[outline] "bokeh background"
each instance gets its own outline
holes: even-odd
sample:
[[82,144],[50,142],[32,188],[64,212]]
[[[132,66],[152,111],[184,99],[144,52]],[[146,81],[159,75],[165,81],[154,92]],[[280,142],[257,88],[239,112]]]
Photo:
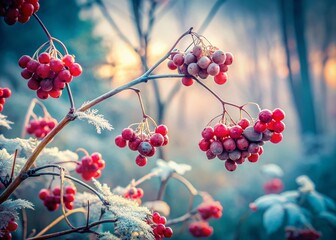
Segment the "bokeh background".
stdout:
[[[336,2],[332,0],[315,1],[311,0],[235,0],[207,0],[158,0],[128,1],[120,0],[110,1],[90,0],[70,1],[64,0],[50,1],[40,0],[41,8],[38,13],[52,35],[62,41],[83,67],[85,73],[79,78],[74,80],[71,85],[77,107],[87,101],[140,75],[146,67],[150,66],[163,56],[180,35],[192,26],[196,32],[205,36],[214,46],[234,54],[234,62],[230,69],[228,82],[220,87],[209,79],[205,83],[227,101],[240,105],[249,102],[256,102],[263,108],[273,109],[279,107],[286,111],[284,140],[276,145],[266,143],[265,152],[257,163],[244,163],[234,172],[228,172],[220,160],[208,161],[204,153],[197,149],[201,131],[212,118],[222,112],[221,104],[210,94],[197,84],[187,87],[182,86],[179,79],[161,79],[155,84],[151,82],[140,85],[147,113],[160,123],[166,124],[169,128],[170,143],[161,153],[165,159],[191,165],[193,169],[184,176],[193,183],[197,189],[207,191],[217,200],[221,202],[224,208],[223,216],[220,220],[210,221],[216,233],[210,239],[283,239],[285,235],[267,236],[263,228],[261,214],[249,214],[248,204],[263,194],[262,184],[266,181],[260,171],[263,165],[269,163],[278,164],[284,171],[283,181],[286,190],[296,189],[295,177],[306,174],[315,182],[318,191],[336,200],[336,143],[335,139],[336,129]],[[136,95],[126,91],[96,106],[115,128],[112,132],[105,131],[97,135],[93,126],[81,121],[75,121],[65,128],[55,139],[52,145],[72,150],[82,147],[91,152],[98,151],[102,153],[107,165],[100,180],[114,187],[127,185],[132,178],[137,179],[150,171],[156,165],[153,158],[145,168],[140,168],[134,164],[135,153],[115,147],[114,137],[130,124],[141,121],[142,117]],[[27,24],[10,26],[0,21],[0,87],[11,87],[13,95],[8,101],[3,112],[14,124],[12,130],[0,130],[8,137],[20,137],[26,110],[36,93],[27,89],[26,82],[21,77],[17,59],[24,54],[32,55],[39,46],[48,39],[36,21],[32,19]],[[37,183],[29,192],[19,188],[19,195],[33,201],[37,211],[28,215],[28,229],[40,230],[61,212],[48,214],[37,196],[41,183]],[[188,205],[188,194],[179,183],[172,181],[168,186],[164,199],[171,205],[171,217],[177,217],[184,213]],[[67,95],[63,94],[60,99],[49,99],[44,102],[53,117],[59,120],[67,113],[69,107]],[[159,184],[156,178],[140,186],[145,190],[145,200],[154,200]],[[323,232],[323,239],[332,239],[336,230],[316,222],[317,229]],[[186,231],[179,231],[180,226],[176,226],[174,239],[192,239]],[[155,73],[172,73],[164,62]],[[188,36],[177,47],[183,50],[192,42]],[[142,59],[132,48],[143,50]],[[256,116],[256,109],[252,107],[248,110]],[[122,39],[121,35],[128,39],[129,45]],[[65,228],[61,223],[55,230]],[[149,32],[147,39],[142,35]],[[229,111],[238,114],[234,108]]]

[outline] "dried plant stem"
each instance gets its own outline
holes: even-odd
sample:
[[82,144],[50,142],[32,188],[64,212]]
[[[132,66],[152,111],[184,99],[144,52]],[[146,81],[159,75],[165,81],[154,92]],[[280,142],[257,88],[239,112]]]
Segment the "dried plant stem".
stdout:
[[64,219],[65,216],[67,217],[73,214],[74,213],[81,212],[85,214],[86,212],[87,211],[83,208],[78,208],[71,210],[66,213],[64,217],[64,215],[62,215],[60,216],[52,222],[36,235],[35,237],[39,237],[41,236],[54,226]]

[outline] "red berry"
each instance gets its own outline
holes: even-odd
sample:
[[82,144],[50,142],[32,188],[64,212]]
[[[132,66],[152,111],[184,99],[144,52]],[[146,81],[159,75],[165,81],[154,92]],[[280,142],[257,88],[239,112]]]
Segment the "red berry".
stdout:
[[183,77],[182,80],[182,84],[186,86],[191,86],[193,83],[193,79],[188,77]]
[[225,52],[226,58],[224,64],[227,65],[231,65],[233,61],[233,57],[232,53],[228,52],[226,54]]
[[22,15],[27,16],[31,16],[34,12],[34,6],[32,4],[28,3],[24,3],[23,5],[22,3],[21,10]]
[[21,68],[26,68],[26,67],[28,63],[31,59],[31,57],[27,55],[23,55],[19,60],[18,63]]
[[161,217],[159,213],[158,212],[154,212],[152,216],[152,219],[154,223],[159,224],[160,218]]
[[8,88],[3,88],[2,91],[3,91],[2,96],[2,98],[9,98],[11,95],[11,90]]
[[153,147],[149,142],[143,141],[139,144],[138,149],[138,150],[141,155],[148,156],[151,152],[153,148]]
[[273,110],[272,114],[272,118],[276,121],[280,121],[284,119],[285,117],[285,113],[282,109],[278,108],[277,108]]
[[225,83],[226,83],[227,79],[227,74],[224,72],[220,72],[214,77],[214,81],[218,84],[221,85]]
[[15,221],[11,220],[13,221],[9,221],[7,226],[6,229],[7,230],[10,232],[13,232],[17,230],[18,226],[18,225]]
[[210,126],[208,126],[204,128],[201,134],[204,139],[209,140],[213,138],[214,136],[214,129]]
[[77,63],[73,63],[75,64],[71,65],[69,69],[72,76],[76,77],[81,75],[82,71],[82,67]]
[[282,139],[283,137],[284,136],[280,133],[278,133],[274,132],[270,140],[270,142],[274,143],[275,144],[279,143]]
[[[48,98],[49,94],[48,96],[48,93],[40,88],[41,89],[38,89],[36,93],[37,95],[37,97],[41,98],[39,99],[44,99],[44,100]],[[29,80],[28,84],[30,82]]]
[[129,140],[128,145],[129,148],[134,151],[137,151],[139,145],[142,141],[140,138],[136,137],[136,138]]
[[[50,58],[51,58],[49,54],[45,52],[44,52],[40,54],[38,58],[39,62],[42,64],[48,64],[50,62]],[[32,4],[31,6],[33,7]]]
[[138,155],[136,158],[136,164],[141,167],[146,165],[147,163],[147,158],[141,155]]
[[126,129],[123,129],[121,134],[123,138],[123,139],[128,140],[130,140],[134,138],[135,137],[135,133],[134,133],[133,129],[129,128],[124,128]]
[[39,193],[39,197],[42,201],[43,200],[48,196],[49,196],[50,193],[49,190],[45,189],[41,189]]
[[206,56],[202,56],[197,62],[197,64],[200,68],[205,69],[207,69],[211,62],[211,60]]
[[63,70],[64,67],[62,61],[59,59],[51,59],[50,62],[50,68],[53,72],[58,73],[62,70]]
[[174,70],[178,69],[177,68],[177,67],[172,60],[169,60],[167,64],[169,69]]
[[60,71],[58,75],[58,77],[62,82],[69,83],[72,81],[72,76],[69,70],[65,69],[61,71]]
[[229,171],[235,171],[237,167],[237,165],[234,161],[230,160],[226,160],[225,163],[225,168]]
[[166,125],[160,124],[162,125],[157,126],[155,130],[155,133],[158,133],[162,135],[163,136],[167,135],[168,131],[168,129]]
[[272,121],[272,112],[270,110],[266,109],[265,109],[261,111],[258,116],[260,121],[264,123],[268,123]]
[[74,60],[75,61],[73,56],[71,55],[65,55],[62,59],[63,62],[65,66],[70,67],[74,64]]
[[118,135],[115,139],[115,143],[118,147],[123,148],[125,147],[127,143],[126,140],[121,136],[123,135]]
[[223,151],[224,150],[222,142],[221,142],[217,140],[218,141],[213,141],[210,145],[210,150],[213,154],[217,156],[218,155],[220,155]]
[[259,154],[258,153],[254,153],[252,154],[248,157],[248,161],[253,162],[257,162],[259,158]]
[[60,187],[55,187],[52,191],[53,194],[57,196],[59,196],[61,194],[61,190]]
[[183,54],[178,53],[174,55],[173,60],[173,61],[176,66],[180,66],[183,65],[184,61],[184,59]]
[[221,138],[225,137],[229,135],[229,130],[226,125],[225,125],[222,123],[217,123],[214,127],[214,134],[217,138]]
[[226,55],[223,51],[219,50],[218,50],[214,52],[212,56],[212,59],[215,63],[219,64],[223,64],[224,63],[226,59]]
[[209,150],[211,142],[210,141],[205,139],[201,139],[199,143],[199,147],[202,151],[206,151]]
[[66,194],[76,194],[76,188],[72,186],[66,186],[65,191]]
[[227,152],[231,152],[236,149],[236,145],[235,141],[231,138],[226,138],[225,140],[224,138],[223,144],[224,148]]
[[154,133],[150,138],[150,143],[152,146],[157,147],[162,146],[162,145],[164,142],[164,137],[159,133]]
[[250,123],[248,119],[244,118],[242,118],[238,123],[238,125],[242,127],[244,129],[246,129],[249,125]]
[[220,69],[219,65],[215,63],[211,63],[207,68],[207,73],[212,76],[216,76],[220,73]]
[[244,131],[242,127],[238,125],[236,125],[234,126],[229,128],[229,133],[230,137],[235,139],[240,137],[242,135],[243,131]]
[[273,128],[274,132],[279,133],[283,132],[285,128],[285,124],[281,121],[277,121],[273,123]]
[[166,227],[164,233],[163,233],[166,239],[167,238],[171,238],[173,234],[173,231],[170,227]]
[[258,133],[264,133],[262,132],[266,131],[268,125],[264,122],[263,123],[260,119],[260,121],[257,121],[254,126],[254,130]]

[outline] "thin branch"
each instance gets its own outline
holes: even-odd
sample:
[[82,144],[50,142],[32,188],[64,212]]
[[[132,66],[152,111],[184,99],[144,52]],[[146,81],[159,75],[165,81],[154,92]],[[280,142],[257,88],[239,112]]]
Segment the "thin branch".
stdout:
[[93,232],[89,229],[101,224],[108,223],[112,223],[117,221],[117,219],[110,219],[108,220],[103,220],[92,223],[88,226],[77,227],[77,228],[66,230],[54,233],[48,234],[42,236],[29,238],[26,240],[41,240],[46,239],[53,238],[65,235],[76,232],[80,233]]
[[52,37],[47,29],[41,20],[37,15],[35,12],[33,15],[40,25],[47,36],[50,42],[52,42]]
[[194,209],[189,212],[177,218],[173,219],[167,221],[166,226],[168,226],[176,224],[187,221],[187,220],[193,216],[198,213],[197,209]]
[[219,10],[221,6],[226,0],[217,0],[208,14],[206,18],[203,22],[201,26],[198,31],[199,35],[200,34],[207,28],[209,24],[215,16],[218,11]]

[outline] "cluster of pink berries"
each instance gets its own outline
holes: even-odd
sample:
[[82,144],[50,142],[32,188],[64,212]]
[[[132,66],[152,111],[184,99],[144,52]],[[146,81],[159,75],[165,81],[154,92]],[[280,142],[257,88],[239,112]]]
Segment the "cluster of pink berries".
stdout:
[[198,237],[208,237],[212,235],[213,233],[213,229],[209,224],[207,221],[196,221],[189,224],[189,232],[193,235],[191,236]]
[[[46,208],[50,211],[55,211],[58,209],[60,202],[61,204],[61,199],[60,194],[61,196],[61,190],[58,186],[51,190],[49,189],[41,189],[39,193],[39,198],[43,201]],[[64,204],[67,209],[72,210],[73,208],[73,202],[75,199],[76,189],[72,186],[66,186],[65,191],[63,197]]]
[[154,133],[145,134],[143,131],[135,131],[131,128],[127,128],[123,129],[122,134],[115,137],[115,143],[118,147],[123,148],[127,145],[131,150],[140,152],[138,156],[137,156],[135,161],[138,166],[145,166],[147,163],[147,157],[151,157],[156,153],[155,147],[158,147],[167,145],[169,140],[168,135],[167,137],[168,130],[167,126],[163,125],[156,126],[156,128]]
[[140,199],[144,196],[144,192],[142,188],[131,187],[127,189],[123,196],[124,198],[133,199]]
[[245,118],[241,119],[238,123],[230,126],[220,123],[216,124],[213,129],[211,126],[206,127],[202,132],[202,138],[199,143],[199,148],[203,151],[205,151],[208,159],[213,159],[216,157],[225,162],[225,166],[228,171],[232,171],[236,170],[238,164],[242,164],[247,158],[250,162],[254,162],[258,161],[259,157],[263,152],[263,145],[266,140],[276,144],[282,140],[282,136],[281,132],[284,130],[285,126],[281,120],[283,120],[285,116],[284,112],[280,109],[276,109],[272,112],[269,110],[262,110],[259,114],[259,120],[252,126],[250,126],[250,121]]
[[27,55],[22,56],[19,60],[19,65],[22,69],[21,76],[28,81],[27,86],[32,90],[36,90],[37,97],[41,99],[47,99],[49,95],[54,98],[61,97],[62,91],[65,87],[66,83],[70,83],[74,77],[81,75],[82,71],[81,67],[77,62],[76,64],[73,55],[66,55],[61,59],[50,56],[50,53],[44,52],[39,55],[37,60],[34,59]]
[[45,118],[32,119],[26,127],[26,131],[28,134],[32,134],[35,135],[36,138],[43,138],[56,126],[57,122],[57,120],[53,118],[49,117],[43,117]]
[[101,175],[101,170],[105,168],[105,162],[102,158],[101,154],[97,152],[91,154],[91,156],[84,156],[78,164],[75,169],[78,174],[81,174],[82,178],[87,181],[91,180],[93,178],[99,178]]
[[199,205],[197,209],[198,212],[203,220],[208,220],[211,218],[219,219],[222,215],[223,208],[219,201],[205,201]]
[[287,229],[286,227],[286,239],[289,240],[316,240],[320,238],[321,237],[321,233],[316,231],[313,229],[297,229],[292,227],[288,227]]
[[8,88],[0,88],[0,111],[1,113],[4,107],[5,101],[6,103],[6,98],[9,98],[11,95],[11,90]]
[[39,0],[0,0],[0,16],[4,16],[4,20],[8,25],[12,25],[17,22],[24,23],[28,22],[30,18],[33,14],[34,13],[38,11],[40,7],[39,2]]
[[283,189],[284,188],[282,180],[278,178],[274,178],[266,182],[263,186],[264,192],[267,194],[276,193],[280,193]]
[[[221,50],[217,50],[215,49],[209,50],[199,45],[195,45],[191,51],[186,53],[180,52],[175,52],[171,53],[170,59],[168,62],[168,68],[172,70],[178,69],[178,72],[182,74],[189,75],[203,79],[205,79],[210,75],[214,77],[214,81],[219,85],[223,84],[227,81],[227,77],[228,65],[231,65],[233,61],[233,55],[228,52],[226,53]],[[182,82],[185,86],[189,86],[193,84],[193,79],[187,76],[182,78]]]
[[0,239],[3,240],[10,240],[12,239],[12,235],[11,232],[13,232],[17,230],[18,226],[18,225],[15,221],[14,219],[13,219],[9,221],[6,227],[0,230]]
[[165,226],[166,222],[167,222],[165,217],[160,215],[157,211],[152,214],[152,218],[149,222],[153,230],[153,235],[154,233],[155,240],[160,240],[164,238],[171,238],[173,234],[173,230],[169,227],[167,227]]

